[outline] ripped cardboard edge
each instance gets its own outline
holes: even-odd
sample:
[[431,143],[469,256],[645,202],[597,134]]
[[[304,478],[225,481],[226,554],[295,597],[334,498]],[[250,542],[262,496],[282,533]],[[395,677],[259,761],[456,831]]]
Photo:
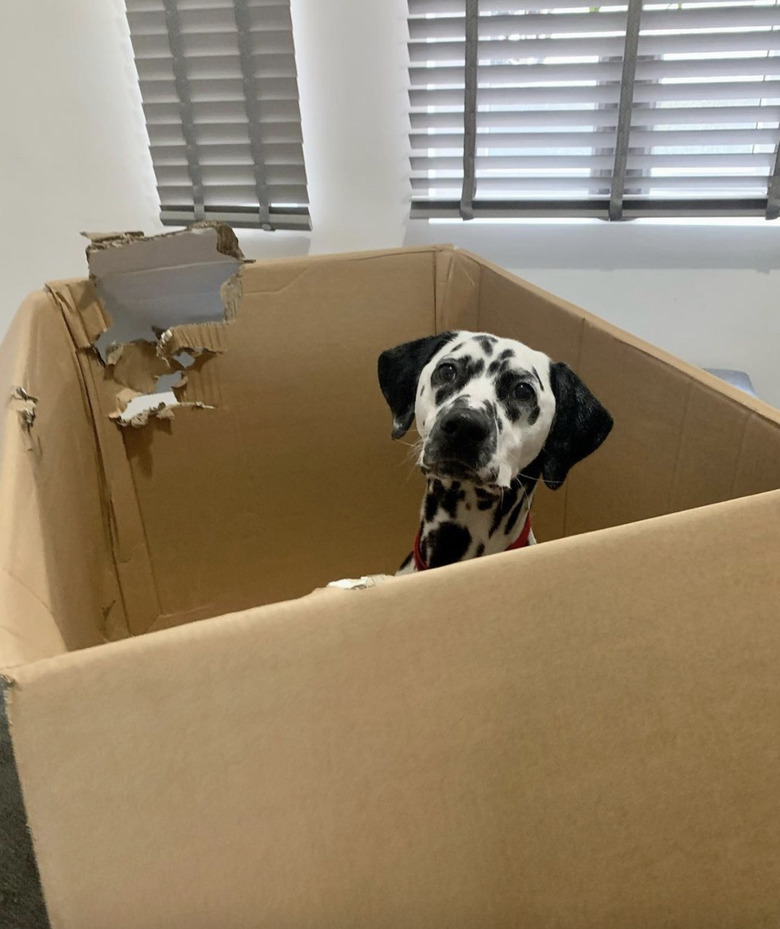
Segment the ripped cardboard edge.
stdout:
[[37,415],[38,398],[33,396],[21,385],[14,385],[8,400],[8,407],[17,413],[24,436],[24,443],[27,451],[34,451],[36,447],[33,431]]
[[226,327],[236,316],[242,293],[241,271],[245,260],[234,231],[224,223],[201,222],[179,231],[147,236],[137,231],[109,233],[85,233],[89,241],[86,251],[92,285],[97,299],[91,305],[79,309],[87,346],[99,355],[107,380],[115,386],[116,409],[109,417],[119,425],[143,426],[151,419],[172,419],[174,407],[212,408],[207,398],[195,397],[184,402],[179,394],[187,385],[186,370],[197,363],[198,367],[226,349]]
[[111,414],[109,418],[122,427],[130,427],[136,429],[144,427],[152,420],[174,420],[176,409],[191,409],[214,410],[214,406],[198,401],[180,402],[172,393],[165,394],[141,395],[128,399],[122,411]]

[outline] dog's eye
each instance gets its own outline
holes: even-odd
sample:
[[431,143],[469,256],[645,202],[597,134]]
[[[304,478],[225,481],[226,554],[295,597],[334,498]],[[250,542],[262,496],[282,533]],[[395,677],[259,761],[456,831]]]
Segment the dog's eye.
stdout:
[[533,400],[535,397],[535,392],[533,387],[527,382],[519,382],[512,388],[512,394],[514,399],[520,402],[527,402]]
[[443,383],[449,383],[456,379],[457,374],[457,370],[455,365],[451,363],[444,363],[439,365],[436,371],[437,379]]

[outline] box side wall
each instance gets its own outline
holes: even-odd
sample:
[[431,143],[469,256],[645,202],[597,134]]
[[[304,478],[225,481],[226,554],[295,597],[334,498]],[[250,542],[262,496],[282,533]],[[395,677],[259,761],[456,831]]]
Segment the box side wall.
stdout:
[[152,420],[140,429],[122,429],[107,419],[116,398],[106,395],[100,360],[90,358],[96,394],[101,393],[98,429],[112,470],[109,478],[123,554],[124,586],[135,599],[130,625],[136,631],[301,595],[335,578],[374,572],[393,572],[409,551],[424,486],[412,463],[410,445],[390,441],[391,416],[379,389],[375,367],[379,353],[389,346],[434,332],[437,287],[435,250],[422,250],[248,264],[241,273],[241,300],[235,318],[226,324],[180,327],[173,331],[187,345],[212,349],[186,370],[187,386],[178,391],[180,399],[210,408],[175,408],[173,420]]
[[368,591],[326,591],[295,601],[58,658],[20,670],[11,711],[12,730],[49,912],[55,929],[110,925],[117,929],[204,929],[213,925],[383,927],[407,925],[579,927],[768,925],[780,919],[780,777],[778,765],[780,605],[780,492],[744,499],[395,580]]
[[613,415],[615,426],[601,449],[572,469],[563,487],[553,492],[541,485],[533,507],[536,538],[543,540],[614,526],[780,487],[780,413],[685,363],[559,299],[484,262],[482,269],[478,317],[480,329],[516,338],[571,366]]
[[108,622],[123,628],[124,616],[113,565],[102,473],[86,398],[71,341],[60,314],[50,297],[42,292],[30,296],[20,310],[3,345],[0,366],[3,426],[0,438],[0,591],[2,595],[0,622],[0,668],[102,642]]

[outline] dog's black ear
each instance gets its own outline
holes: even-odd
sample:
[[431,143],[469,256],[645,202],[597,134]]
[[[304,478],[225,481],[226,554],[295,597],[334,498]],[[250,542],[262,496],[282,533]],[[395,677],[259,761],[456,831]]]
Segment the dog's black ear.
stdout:
[[421,371],[436,352],[455,337],[456,333],[449,331],[436,335],[423,338],[408,342],[382,352],[378,360],[378,376],[380,387],[393,415],[393,424],[392,437],[396,439],[402,437],[409,429],[413,421],[417,386]]
[[542,452],[542,476],[546,485],[553,489],[560,487],[572,466],[595,451],[607,437],[613,425],[612,417],[581,380],[565,363],[551,363],[550,370],[551,385],[556,401],[556,411],[552,427]]

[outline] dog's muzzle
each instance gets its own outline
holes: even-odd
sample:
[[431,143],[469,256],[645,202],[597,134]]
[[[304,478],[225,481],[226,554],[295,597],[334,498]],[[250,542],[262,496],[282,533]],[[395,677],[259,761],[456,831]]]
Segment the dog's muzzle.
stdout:
[[496,426],[485,411],[458,405],[451,407],[439,414],[427,439],[422,460],[423,467],[433,472],[463,478],[475,478],[489,463],[496,450]]

